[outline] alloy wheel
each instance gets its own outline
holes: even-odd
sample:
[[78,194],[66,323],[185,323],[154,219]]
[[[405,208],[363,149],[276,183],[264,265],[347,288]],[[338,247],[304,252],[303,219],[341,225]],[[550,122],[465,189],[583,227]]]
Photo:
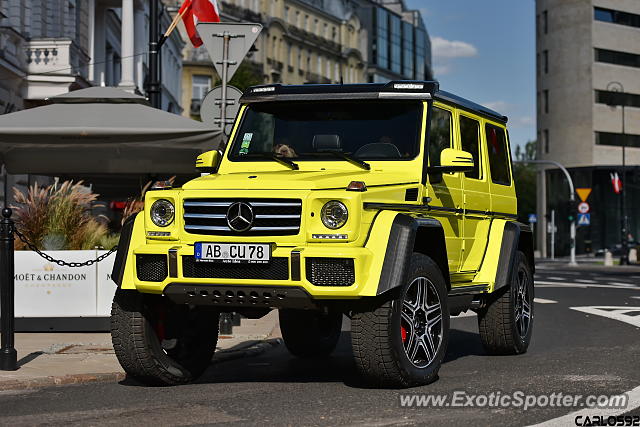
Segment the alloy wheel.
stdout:
[[519,269],[517,276],[517,283],[515,307],[515,318],[514,316],[517,331],[520,337],[524,338],[527,334],[531,323],[531,307],[532,303],[528,285],[528,277],[526,271],[523,269]]

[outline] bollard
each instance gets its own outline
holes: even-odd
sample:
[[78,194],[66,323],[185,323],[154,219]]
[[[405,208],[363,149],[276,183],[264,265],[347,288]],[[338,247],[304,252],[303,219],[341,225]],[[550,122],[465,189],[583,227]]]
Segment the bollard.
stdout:
[[607,266],[613,266],[613,258],[612,254],[609,250],[605,250],[604,259],[604,265]]
[[222,335],[232,335],[233,331],[233,328],[232,317],[231,313],[221,313],[220,316],[219,333]]
[[629,250],[629,264],[637,264],[638,260],[638,250],[635,248],[633,248]]
[[11,218],[12,210],[5,207],[2,211],[2,218],[0,221],[0,308],[1,312],[0,325],[1,338],[0,359],[0,370],[9,371],[17,370],[17,353],[14,347],[14,296],[15,292],[14,285],[14,224]]

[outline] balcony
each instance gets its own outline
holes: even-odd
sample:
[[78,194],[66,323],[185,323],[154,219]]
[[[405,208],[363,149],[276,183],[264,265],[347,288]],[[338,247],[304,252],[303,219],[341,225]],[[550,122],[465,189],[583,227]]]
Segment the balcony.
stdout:
[[90,59],[72,40],[58,39],[38,39],[27,42],[25,50],[28,74],[44,74],[58,76],[79,76],[87,80],[88,72],[88,64]]

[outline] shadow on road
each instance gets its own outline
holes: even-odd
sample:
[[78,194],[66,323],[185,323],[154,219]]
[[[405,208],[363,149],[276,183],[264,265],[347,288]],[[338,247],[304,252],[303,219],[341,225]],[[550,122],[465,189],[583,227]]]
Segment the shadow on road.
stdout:
[[[226,361],[214,362],[196,382],[198,384],[244,383],[248,382],[315,383],[341,382],[349,387],[358,388],[369,388],[361,379],[357,372],[351,348],[351,336],[349,331],[343,331],[337,347],[329,358],[303,359],[295,357],[289,354],[284,345],[280,345],[262,354]],[[471,356],[485,355],[477,334],[457,329],[451,329],[448,350],[443,363],[447,363],[464,357]],[[126,386],[144,386],[131,378],[127,378],[119,383]]]

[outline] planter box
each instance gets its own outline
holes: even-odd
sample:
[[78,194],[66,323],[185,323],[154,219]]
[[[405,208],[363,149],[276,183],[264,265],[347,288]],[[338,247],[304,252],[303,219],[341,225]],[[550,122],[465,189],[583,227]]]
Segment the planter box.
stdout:
[[[75,268],[58,266],[45,260],[32,251],[15,251],[15,300],[16,328],[22,330],[98,330],[107,328],[111,305],[116,286],[110,277],[115,258],[114,254],[101,262],[91,266]],[[46,253],[54,258],[70,262],[83,262],[96,257],[106,252],[101,250],[89,250],[87,251],[50,251]]]

